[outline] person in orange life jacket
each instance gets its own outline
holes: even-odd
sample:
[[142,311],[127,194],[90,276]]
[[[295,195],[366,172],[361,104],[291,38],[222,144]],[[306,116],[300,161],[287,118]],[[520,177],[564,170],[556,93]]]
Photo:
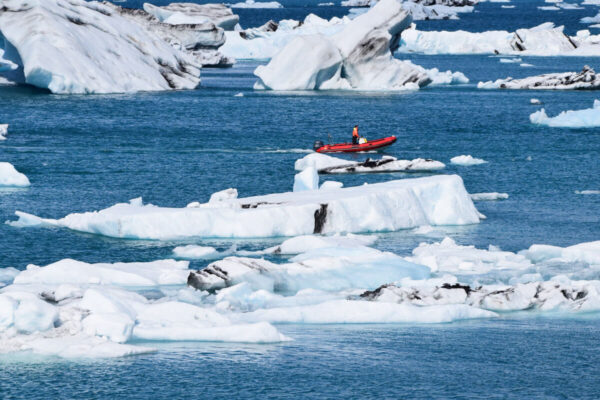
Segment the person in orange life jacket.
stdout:
[[359,139],[358,126],[359,125],[355,125],[353,129],[352,136],[352,143],[354,144],[358,144]]

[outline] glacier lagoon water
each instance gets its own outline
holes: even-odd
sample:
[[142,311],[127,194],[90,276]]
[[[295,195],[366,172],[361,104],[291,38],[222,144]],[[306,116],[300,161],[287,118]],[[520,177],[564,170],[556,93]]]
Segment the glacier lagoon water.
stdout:
[[[330,92],[316,93],[273,93],[252,91],[254,62],[240,62],[233,69],[203,71],[202,88],[195,91],[99,96],[58,96],[26,87],[0,87],[0,122],[10,124],[9,140],[0,143],[0,159],[11,162],[32,180],[29,189],[0,189],[0,221],[12,220],[16,209],[51,218],[74,212],[96,210],[140,196],[147,202],[167,206],[183,206],[192,201],[206,201],[212,192],[235,186],[243,196],[291,190],[295,163],[319,139],[345,140],[356,122],[367,137],[396,134],[400,140],[385,153],[402,158],[428,157],[448,163],[444,173],[460,173],[469,192],[509,192],[509,200],[476,204],[488,219],[476,226],[446,227],[439,238],[400,232],[382,234],[376,247],[406,255],[422,241],[440,240],[446,234],[460,243],[487,247],[490,243],[515,252],[537,242],[563,246],[600,239],[600,195],[576,195],[576,191],[599,188],[600,129],[555,129],[530,125],[528,116],[540,107],[528,104],[531,97],[542,99],[549,116],[567,109],[590,108],[597,95],[593,92],[488,91],[475,89],[477,81],[580,69],[585,64],[600,69],[598,58],[521,57],[534,68],[499,62],[499,57],[400,55],[426,67],[461,71],[472,80],[468,85],[431,88],[404,94]],[[600,394],[595,361],[599,355],[598,316],[523,316],[508,314],[494,320],[438,325],[279,326],[282,332],[294,338],[295,342],[267,346],[203,343],[163,343],[156,354],[93,362],[52,360],[13,355],[0,357],[0,398],[30,397],[180,397],[198,394],[214,397],[324,397],[481,398],[486,397],[597,398]],[[19,229],[0,224],[0,267],[25,268],[28,263],[42,265],[68,257],[90,262],[139,261],[168,258],[177,242],[120,240],[56,229]],[[539,12],[540,1],[523,1],[514,10],[500,9],[500,3],[481,3],[478,12],[455,21],[419,22],[419,28],[480,31],[493,28],[512,29],[549,21],[565,24],[569,33],[585,28],[577,19],[597,13],[595,9]],[[300,18],[316,10],[323,16],[342,15],[347,9],[290,1],[283,10],[240,10],[244,26],[284,17]],[[332,176],[348,185],[415,176],[407,174]],[[466,153],[490,162],[469,168],[450,165],[449,158]],[[261,249],[279,239],[236,242],[243,249]],[[232,241],[190,240],[182,243],[203,243],[227,249]],[[201,268],[205,263],[193,262],[192,268]]]

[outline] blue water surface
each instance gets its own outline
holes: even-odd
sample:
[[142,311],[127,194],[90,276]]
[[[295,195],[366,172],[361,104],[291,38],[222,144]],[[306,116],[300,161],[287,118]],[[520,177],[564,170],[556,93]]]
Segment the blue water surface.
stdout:
[[[600,69],[600,58],[558,57],[522,57],[532,68],[499,62],[499,57],[483,55],[445,56],[399,55],[425,67],[462,71],[472,81],[467,85],[432,87],[409,93],[364,93],[330,92],[280,93],[252,91],[256,62],[240,62],[230,69],[203,70],[202,87],[193,91],[84,96],[56,95],[28,87],[0,87],[0,122],[10,124],[9,139],[0,143],[0,160],[11,162],[33,182],[28,189],[0,189],[0,221],[13,220],[16,209],[53,219],[75,212],[97,210],[138,197],[156,205],[181,207],[192,201],[206,201],[212,192],[235,186],[243,196],[292,190],[294,161],[307,153],[316,139],[347,140],[355,123],[368,138],[397,134],[398,142],[384,153],[403,158],[429,157],[448,164],[443,173],[461,175],[469,192],[507,192],[509,200],[476,204],[487,219],[478,225],[442,228],[441,237],[418,236],[410,232],[382,233],[375,247],[407,256],[420,241],[437,241],[448,235],[461,243],[487,247],[490,243],[515,252],[536,243],[564,246],[600,239],[600,196],[575,194],[583,189],[599,190],[600,129],[558,129],[531,125],[529,115],[540,108],[528,103],[533,96],[542,100],[549,116],[568,109],[591,108],[597,92],[550,92],[477,90],[477,81],[581,69],[584,64]],[[156,354],[104,361],[69,361],[11,355],[0,358],[0,398],[179,398],[183,397],[370,398],[599,398],[596,361],[599,355],[598,317],[528,317],[505,315],[497,319],[441,325],[278,326],[294,342],[277,345],[193,343],[160,343]],[[121,240],[57,229],[20,229],[0,224],[0,267],[25,268],[29,263],[44,265],[67,257],[90,262],[145,261],[172,257],[172,248],[183,243],[211,244],[224,250],[233,241],[208,239],[173,242]],[[570,34],[585,27],[578,18],[595,14],[598,7],[552,12],[538,11],[541,1],[513,1],[515,9],[502,9],[499,3],[483,3],[457,21],[422,21],[418,28],[477,31],[526,27],[549,21],[564,25]],[[324,17],[345,15],[347,7],[316,7],[317,1],[283,0],[284,10],[239,10],[242,26],[254,26],[271,19],[302,18],[312,11]],[[421,175],[395,174],[334,176],[347,186]],[[488,160],[487,164],[463,168],[449,163],[450,158],[464,153]],[[238,240],[239,249],[261,249],[282,239]],[[193,262],[191,268],[202,268],[207,262]],[[140,7],[140,2],[129,1],[123,4]],[[362,160],[368,155],[347,156]]]

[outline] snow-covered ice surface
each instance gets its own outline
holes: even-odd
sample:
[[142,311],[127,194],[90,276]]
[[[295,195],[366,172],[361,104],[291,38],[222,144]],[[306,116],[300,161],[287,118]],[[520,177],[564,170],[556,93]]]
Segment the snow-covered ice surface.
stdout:
[[295,162],[295,170],[302,171],[311,167],[316,169],[321,174],[337,174],[358,173],[381,172],[396,172],[400,171],[417,172],[421,172],[436,171],[445,168],[444,164],[438,161],[428,159],[400,160],[390,156],[384,156],[380,159],[371,160],[369,157],[365,162],[351,161],[319,153],[311,153]]
[[259,80],[255,85],[255,89],[289,90],[345,89],[366,90],[413,90],[428,84],[431,80],[424,68],[415,65],[409,61],[402,61],[393,57],[392,53],[397,47],[402,31],[408,27],[413,19],[403,8],[398,0],[382,0],[364,14],[347,23],[341,31],[331,36],[318,35],[297,36],[278,52],[266,66],[260,66],[254,71]]
[[502,200],[510,198],[508,197],[510,196],[506,193],[490,192],[487,192],[483,193],[474,193],[470,195],[473,201],[487,201]]
[[6,162],[0,162],[0,187],[26,187],[30,186],[30,182],[26,175],[16,170],[14,166],[10,163]]
[[502,31],[469,32],[460,30],[456,31],[420,31],[414,25],[403,32],[399,52],[416,52],[428,54],[511,54],[545,56],[600,56],[600,36],[591,34],[586,30],[578,31],[576,36],[568,36],[563,31],[565,27],[548,22],[532,28],[519,29],[514,32]]
[[231,8],[251,8],[249,9],[257,8],[268,9],[279,8],[283,8],[282,4],[276,1],[263,1],[245,0],[247,1],[231,4]]
[[166,6],[159,7],[148,3],[144,3],[143,7],[145,11],[154,16],[158,21],[169,24],[175,25],[198,24],[204,24],[211,23],[225,30],[233,30],[239,21],[239,16],[233,13],[231,9],[223,4],[206,4],[184,3],[172,3]]
[[145,27],[122,15],[119,8],[108,3],[89,2],[81,0],[70,0],[20,1],[14,0],[5,3],[0,16],[0,31],[4,39],[5,58],[9,54],[17,70],[21,72],[21,81],[57,93],[100,93],[150,91],[176,89],[192,89],[199,85],[200,65],[195,58],[172,46]]
[[573,72],[546,74],[519,79],[510,78],[478,83],[477,87],[481,89],[531,89],[562,90],[583,89],[590,90],[594,89],[596,90],[600,88],[600,79],[592,68],[586,65],[581,72]]
[[479,158],[476,158],[470,155],[460,155],[454,157],[450,160],[452,164],[463,166],[467,166],[478,165],[483,164],[488,162],[484,160]]
[[10,223],[16,227],[41,226],[65,227],[73,230],[120,238],[145,239],[174,239],[190,237],[260,237],[293,236],[316,233],[387,231],[412,228],[422,225],[459,225],[479,223],[479,215],[464,187],[462,179],[456,175],[438,175],[432,177],[398,180],[346,188],[282,193],[246,198],[230,199],[215,203],[206,203],[198,207],[166,208],[143,204],[140,198],[127,203],[121,203],[100,211],[71,214],[61,219],[47,219],[17,211],[18,220]]
[[585,128],[600,127],[600,101],[595,99],[592,109],[572,110],[564,111],[553,117],[548,116],[543,108],[530,115],[530,122],[537,125],[543,125],[551,127],[576,128]]

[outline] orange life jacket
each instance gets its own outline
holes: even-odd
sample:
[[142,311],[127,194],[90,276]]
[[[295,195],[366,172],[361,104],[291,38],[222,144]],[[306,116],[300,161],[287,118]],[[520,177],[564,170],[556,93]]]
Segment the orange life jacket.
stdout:
[[353,130],[352,135],[353,137],[357,137],[358,139],[359,135],[358,133],[358,129],[356,126]]

